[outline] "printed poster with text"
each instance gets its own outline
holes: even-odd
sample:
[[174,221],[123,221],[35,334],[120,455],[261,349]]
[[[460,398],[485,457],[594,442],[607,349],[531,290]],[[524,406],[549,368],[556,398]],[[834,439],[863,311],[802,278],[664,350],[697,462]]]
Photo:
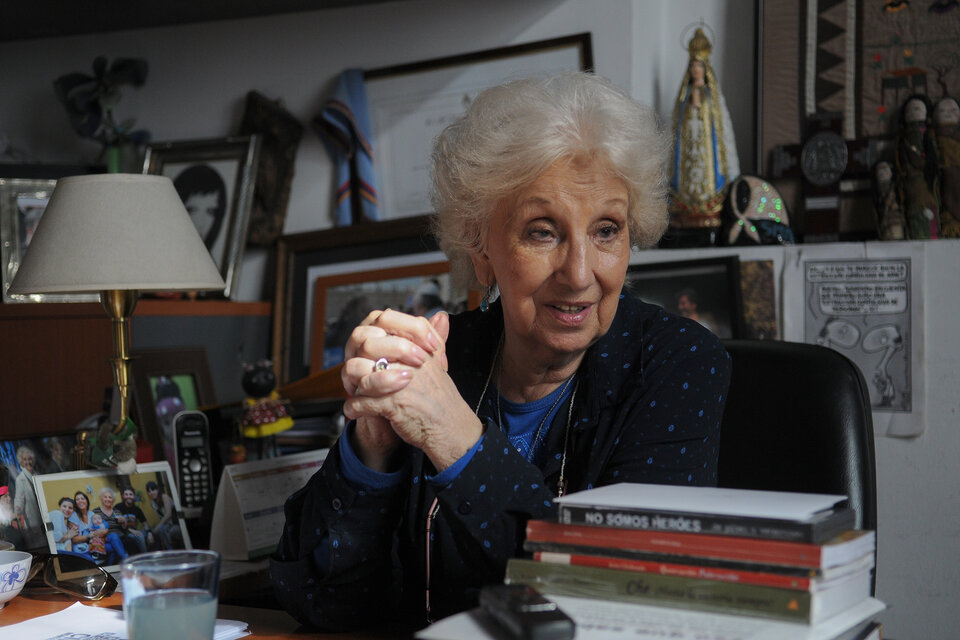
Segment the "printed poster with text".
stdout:
[[869,390],[876,434],[901,437],[920,435],[926,426],[924,417],[922,285],[923,259],[922,245],[914,244],[885,247],[879,243],[845,246],[840,252],[836,245],[808,248],[794,248],[796,254],[784,272],[785,339],[827,346],[844,354],[858,365],[864,376]]

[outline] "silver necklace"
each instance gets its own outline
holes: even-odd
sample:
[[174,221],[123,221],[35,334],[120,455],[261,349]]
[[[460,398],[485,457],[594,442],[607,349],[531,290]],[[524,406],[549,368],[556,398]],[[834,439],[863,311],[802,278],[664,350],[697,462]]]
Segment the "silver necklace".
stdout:
[[[527,456],[528,462],[533,462],[537,450],[542,443],[543,433],[543,428],[548,419],[566,393],[571,381],[577,376],[575,371],[564,383],[561,391],[541,420],[538,426],[531,444],[530,450]],[[501,406],[501,394],[498,390],[497,395],[497,410],[498,426],[503,433],[503,426]],[[518,447],[518,453],[522,453]]]
[[[560,471],[558,481],[557,490],[558,496],[563,496],[565,492],[565,470],[569,438],[572,424],[572,416],[575,399],[579,384],[578,380],[571,393],[566,426],[565,429]],[[503,346],[503,336],[501,336],[496,352],[475,409],[475,415],[479,416],[479,411],[498,361],[500,359]],[[564,394],[564,390],[547,413],[539,426],[534,439],[534,450],[538,445],[540,437],[540,432],[547,418],[554,410],[557,404]],[[499,390],[498,393],[497,403],[498,417],[498,428],[503,431],[500,421],[500,413]],[[566,387],[576,376],[576,372],[564,383]]]

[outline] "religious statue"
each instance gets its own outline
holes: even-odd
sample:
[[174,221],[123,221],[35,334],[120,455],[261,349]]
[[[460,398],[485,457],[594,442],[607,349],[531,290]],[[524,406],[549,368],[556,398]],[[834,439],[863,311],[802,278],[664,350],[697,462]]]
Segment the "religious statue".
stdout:
[[914,94],[905,101],[900,116],[900,128],[897,145],[897,165],[902,205],[905,213],[909,239],[927,239],[938,238],[940,229],[939,209],[937,200],[938,158],[935,141],[930,127],[932,107],[928,98],[921,94]]
[[941,238],[960,238],[960,102],[951,97],[943,97],[938,102],[934,111],[934,125],[940,168],[940,181],[939,186],[940,194]]
[[727,186],[740,175],[739,163],[731,120],[719,85],[709,60],[712,46],[701,28],[697,28],[688,46],[689,62],[675,104],[673,116],[674,139],[670,172],[670,190],[671,230],[677,235],[700,239],[685,244],[715,244],[702,240],[708,237],[715,238],[721,224],[721,213]]

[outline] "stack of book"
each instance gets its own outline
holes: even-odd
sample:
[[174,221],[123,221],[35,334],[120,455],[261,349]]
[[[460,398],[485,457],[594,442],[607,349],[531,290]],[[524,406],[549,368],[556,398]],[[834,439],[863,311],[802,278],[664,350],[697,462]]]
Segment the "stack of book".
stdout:
[[534,520],[528,523],[525,548],[533,557],[511,559],[507,564],[506,583],[527,583],[544,593],[780,619],[814,625],[871,600],[872,572],[875,560],[875,532],[853,529],[855,514],[844,496],[653,485],[617,484],[559,497],[559,521]]

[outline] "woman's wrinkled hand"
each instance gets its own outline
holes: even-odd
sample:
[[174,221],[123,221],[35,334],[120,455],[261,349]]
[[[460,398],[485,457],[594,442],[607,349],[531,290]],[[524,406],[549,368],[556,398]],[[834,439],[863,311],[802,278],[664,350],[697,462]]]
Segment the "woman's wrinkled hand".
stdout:
[[[352,334],[345,351],[347,359],[342,372],[345,389],[351,394],[344,406],[345,417],[359,419],[355,443],[366,450],[358,456],[379,451],[375,459],[381,462],[390,436],[382,431],[389,428],[394,437],[424,451],[438,470],[446,468],[473,446],[483,432],[480,422],[462,398],[448,373],[445,344],[449,331],[449,317],[444,313],[435,314],[430,320],[389,310],[371,314]],[[377,371],[376,364],[379,358],[386,358],[387,368]]]

